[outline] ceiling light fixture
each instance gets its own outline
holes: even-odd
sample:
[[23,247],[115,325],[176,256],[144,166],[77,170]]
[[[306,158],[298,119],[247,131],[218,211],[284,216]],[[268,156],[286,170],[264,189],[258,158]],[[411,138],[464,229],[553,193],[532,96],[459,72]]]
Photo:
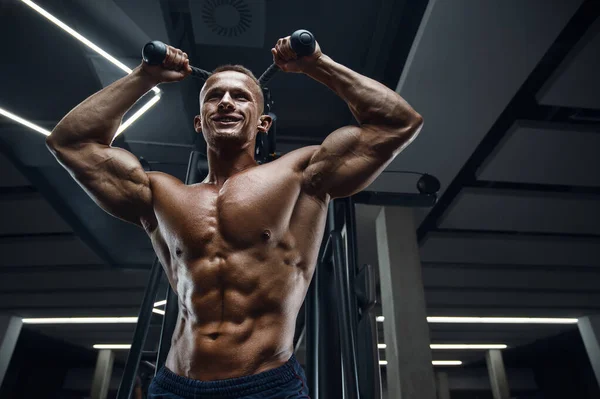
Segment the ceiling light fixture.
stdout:
[[[430,323],[452,323],[475,324],[481,323],[482,324],[576,324],[579,320],[576,318],[548,318],[526,317],[427,317],[427,321]],[[376,322],[384,322],[384,316],[376,316]]]
[[462,361],[456,360],[440,360],[436,361],[432,361],[432,365],[437,366],[459,366],[463,364]]
[[119,323],[128,324],[133,324],[137,323],[138,317],[65,317],[63,318],[23,318],[22,321],[25,324],[121,324]]
[[470,323],[495,324],[575,324],[579,320],[576,318],[547,318],[525,317],[427,317],[428,323],[465,323],[472,324]]
[[[432,361],[432,365],[437,366],[457,366],[462,365],[462,361],[456,360],[446,360],[442,361]],[[380,360],[378,365],[386,365],[389,363],[385,360]]]
[[[132,73],[132,69],[128,67],[87,39],[41,7],[29,0],[21,0],[21,1],[71,35],[113,64],[128,74]],[[161,90],[156,87],[151,89],[156,95],[142,107],[132,116],[119,127],[115,135],[115,138],[120,134],[144,113],[160,100]],[[5,116],[34,130],[48,136],[50,132],[36,125],[5,110],[0,110],[0,114]]]
[[154,307],[163,306],[161,305],[166,305],[167,300],[166,302],[166,300],[161,300],[163,301],[159,301],[154,303]]
[[[128,74],[132,73],[132,70],[102,49],[87,39],[41,7],[29,0],[20,0],[24,3],[46,18],[81,42],[113,64]],[[156,86],[152,89],[157,95],[161,92]]]
[[[431,344],[429,349],[436,350],[478,350],[501,349],[507,349],[508,346],[504,344]],[[378,344],[378,349],[386,349],[387,345],[385,344]]]
[[92,346],[95,349],[113,349],[119,350],[130,349],[132,345],[128,344],[96,344]]
[[158,313],[156,314],[164,315],[165,313],[165,311],[160,309],[154,308],[152,309],[153,313]]
[[430,347],[433,350],[480,350],[501,349],[506,349],[508,345],[502,344],[431,344]]
[[47,130],[10,112],[2,108],[0,108],[0,114],[16,122],[26,126],[27,127],[45,135],[48,136],[50,135],[50,131]]

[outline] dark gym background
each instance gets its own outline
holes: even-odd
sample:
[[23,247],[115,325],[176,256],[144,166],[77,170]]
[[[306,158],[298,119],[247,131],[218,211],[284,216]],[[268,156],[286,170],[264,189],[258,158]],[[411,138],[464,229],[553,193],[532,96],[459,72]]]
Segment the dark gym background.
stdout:
[[[492,316],[579,317],[600,313],[600,49],[600,2],[593,0],[159,0],[37,0],[41,6],[132,68],[139,64],[141,45],[155,38],[187,51],[193,65],[209,70],[224,63],[240,63],[259,75],[273,62],[269,50],[277,39],[303,27],[313,32],[326,55],[395,89],[425,118],[425,126],[417,140],[394,161],[368,191],[415,192],[416,176],[393,172],[410,170],[431,173],[443,183],[436,206],[415,210],[429,316]],[[25,317],[136,316],[154,254],[143,231],[112,218],[94,205],[45,149],[44,136],[0,116],[0,312]],[[49,130],[77,103],[122,76],[122,72],[18,0],[0,0],[1,61],[0,66],[0,106]],[[600,391],[576,325],[516,325],[430,324],[432,343],[506,343],[510,348],[503,352],[513,398],[600,398]],[[87,398],[96,357],[93,343],[130,343],[134,324],[34,325],[24,325],[0,393],[1,398]],[[114,143],[147,160],[154,170],[164,171],[183,179],[195,135],[191,121],[197,112],[200,83],[190,79],[180,83],[161,86],[162,98]],[[269,83],[277,116],[278,152],[321,142],[328,133],[353,120],[345,104],[323,86],[300,74],[279,74]],[[447,368],[453,398],[491,398],[483,351],[433,352],[434,360],[462,359],[462,367]],[[374,219],[379,209],[360,204],[357,210],[359,262],[377,265]],[[119,351],[116,359],[111,395],[117,387],[127,351]],[[160,330],[161,315],[155,314],[148,342],[155,343]]]

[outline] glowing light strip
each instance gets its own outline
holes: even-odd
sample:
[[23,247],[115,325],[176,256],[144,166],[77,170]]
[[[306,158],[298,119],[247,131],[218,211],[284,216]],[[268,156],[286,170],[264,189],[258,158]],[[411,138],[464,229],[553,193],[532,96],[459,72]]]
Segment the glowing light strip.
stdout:
[[478,350],[499,349],[506,349],[508,345],[502,344],[431,344],[430,348],[434,350]]
[[129,323],[133,324],[137,323],[138,317],[64,317],[62,318],[25,318],[21,320],[25,324],[110,324]]
[[[576,324],[579,320],[576,318],[547,318],[525,317],[427,317],[427,321],[430,323],[454,323],[475,324],[479,323],[484,324]],[[376,316],[376,322],[384,322],[384,316]]]
[[166,305],[167,300],[166,302],[166,300],[161,300],[163,301],[159,301],[154,303],[154,307],[163,306],[161,305]]
[[579,320],[576,318],[546,318],[524,317],[427,317],[428,323],[469,323],[498,324],[576,324]]
[[[462,365],[462,361],[456,360],[446,360],[442,361],[432,361],[432,365],[437,366],[457,366]],[[388,364],[388,362],[384,360],[380,360],[378,364],[383,366]]]
[[[430,347],[433,350],[477,350],[500,349],[507,349],[507,345],[503,344],[431,344]],[[385,344],[378,344],[378,349],[386,349],[387,345]]]
[[4,109],[0,108],[0,114],[6,117],[27,127],[34,130],[47,136],[49,136],[51,132],[20,117]]
[[118,349],[116,350],[130,349],[132,345],[128,344],[96,344],[92,346],[95,349]]
[[155,313],[162,315],[166,314],[165,313],[165,311],[160,309],[154,308],[153,308],[152,312]]
[[142,107],[136,112],[126,121],[120,125],[114,137],[116,137],[120,134],[136,120],[143,114],[160,100],[160,95],[157,94]]
[[[41,7],[29,0],[21,0],[21,1],[65,31],[90,48],[116,66],[128,74],[132,73],[132,70],[102,49],[87,39]],[[160,100],[161,90],[156,87],[152,88],[156,95],[150,100],[132,116],[119,127],[114,137],[116,137],[120,134],[144,113],[147,111]],[[1,114],[38,132],[48,136],[50,132],[28,121],[5,110],[0,110]]]
[[459,366],[463,364],[462,361],[456,360],[445,360],[441,361],[432,361],[432,365],[437,366]]
[[[20,0],[24,3],[46,18],[81,42],[113,64],[128,74],[132,73],[131,69],[109,54],[87,39],[41,7],[29,0]],[[152,89],[157,95],[161,92],[156,86]]]

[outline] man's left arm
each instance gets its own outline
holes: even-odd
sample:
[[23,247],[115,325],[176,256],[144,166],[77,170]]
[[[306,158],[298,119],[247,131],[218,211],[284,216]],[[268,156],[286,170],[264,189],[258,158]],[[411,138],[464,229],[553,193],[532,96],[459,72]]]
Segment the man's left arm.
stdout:
[[296,59],[287,38],[279,41],[277,46],[272,50],[275,61],[285,72],[301,72],[326,85],[347,103],[359,126],[345,126],[331,133],[313,155],[304,172],[305,188],[308,193],[322,199],[350,196],[368,186],[403,149],[410,144],[419,132],[423,122],[421,116],[411,108],[409,104],[396,93],[377,81],[364,76],[336,62],[322,53],[318,45],[314,55]]

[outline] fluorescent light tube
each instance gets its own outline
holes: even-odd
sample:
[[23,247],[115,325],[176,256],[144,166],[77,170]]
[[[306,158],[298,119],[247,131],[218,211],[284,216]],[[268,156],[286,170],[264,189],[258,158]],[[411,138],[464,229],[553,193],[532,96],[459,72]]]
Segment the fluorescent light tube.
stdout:
[[[576,318],[549,318],[527,317],[427,317],[427,321],[430,323],[452,323],[475,324],[479,323],[486,324],[576,324],[579,320]],[[376,316],[376,322],[384,322],[384,316]]]
[[[36,4],[29,0],[20,0],[24,3],[61,28],[122,70],[128,74],[132,73],[132,70],[112,56],[87,39],[45,10]],[[160,100],[160,89],[154,87],[152,89],[156,95],[143,106],[136,113],[123,123],[119,127],[113,139],[121,133]],[[30,122],[7,111],[0,109],[0,114],[5,116],[34,130],[48,136],[50,132]]]
[[133,324],[137,323],[138,317],[64,317],[62,318],[25,318],[21,320],[25,324],[117,324],[122,323],[129,324]]
[[159,301],[154,303],[154,307],[156,307],[161,306],[166,304],[166,300],[161,300],[163,301]]
[[137,111],[127,120],[120,125],[113,139],[113,140],[134,122],[142,115],[160,100],[160,95],[157,94],[143,106]]
[[465,323],[472,324],[470,323],[497,324],[574,324],[579,320],[575,318],[547,318],[525,317],[427,317],[428,323]]
[[500,349],[506,349],[508,345],[502,344],[431,344],[430,348],[434,350],[479,350]]
[[44,134],[45,136],[49,136],[51,132],[24,119],[4,109],[0,108],[0,114],[12,120],[38,132]]
[[456,360],[440,360],[436,361],[432,361],[432,365],[437,366],[457,366],[462,365],[462,361]]
[[128,344],[97,344],[93,345],[94,350],[95,349],[115,349],[119,350],[124,349],[130,349],[132,345]]
[[[432,361],[432,365],[437,366],[455,366],[462,365],[462,361],[456,360],[446,360],[442,361]],[[380,360],[378,365],[386,365],[389,363],[385,360]]]
[[[128,67],[109,54],[87,39],[41,7],[29,0],[20,0],[24,3],[46,18],[65,31],[90,48],[116,66],[128,74],[133,71]],[[157,95],[161,92],[156,86],[152,89]]]
[[[501,349],[506,349],[508,345],[502,344],[431,344],[430,347],[433,350],[478,350]],[[378,349],[386,349],[386,344],[378,344]]]

